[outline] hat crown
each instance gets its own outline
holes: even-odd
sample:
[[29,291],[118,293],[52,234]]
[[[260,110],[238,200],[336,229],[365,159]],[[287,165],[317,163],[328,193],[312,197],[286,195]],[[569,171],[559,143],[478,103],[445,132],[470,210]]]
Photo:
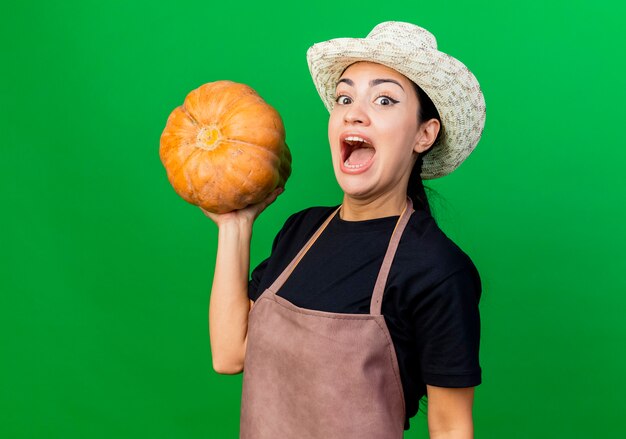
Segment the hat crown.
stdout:
[[373,28],[371,32],[367,35],[367,39],[392,42],[392,43],[413,46],[418,49],[437,49],[437,42],[435,36],[425,29],[411,23],[392,21],[387,21],[379,24]]

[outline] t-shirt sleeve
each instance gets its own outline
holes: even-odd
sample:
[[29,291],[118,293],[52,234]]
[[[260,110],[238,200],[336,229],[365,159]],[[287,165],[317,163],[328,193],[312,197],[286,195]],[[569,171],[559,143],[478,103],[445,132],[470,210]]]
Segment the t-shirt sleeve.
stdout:
[[288,218],[281,229],[277,234],[273,242],[270,256],[257,265],[252,271],[248,285],[248,293],[249,299],[256,301],[262,293],[260,290],[260,285],[268,265],[281,239],[289,228],[290,228],[298,214],[294,214]]
[[481,294],[481,283],[479,275],[475,267],[471,265],[454,272],[432,287],[428,294],[427,304],[414,315],[416,326],[416,338],[420,355],[423,383],[441,387],[472,387],[481,383],[481,369],[479,363],[480,318],[478,306]]
[[250,300],[256,301],[261,294],[259,286],[264,273],[269,261],[269,258],[267,258],[254,268],[251,274],[251,277],[248,283],[248,295]]

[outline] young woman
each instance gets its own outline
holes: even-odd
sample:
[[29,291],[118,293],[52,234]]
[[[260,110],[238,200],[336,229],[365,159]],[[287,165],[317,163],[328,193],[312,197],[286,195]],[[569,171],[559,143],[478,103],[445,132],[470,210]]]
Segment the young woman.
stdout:
[[311,74],[321,98],[330,112],[328,131],[334,172],[344,194],[341,206],[309,208],[290,217],[276,237],[270,257],[257,266],[248,280],[250,239],[253,221],[282,192],[278,189],[263,202],[222,216],[204,212],[219,226],[219,240],[209,319],[213,362],[216,372],[230,374],[244,372],[241,417],[241,438],[401,438],[423,395],[427,395],[430,438],[473,438],[473,388],[482,381],[478,357],[480,325],[478,306],[481,290],[480,277],[471,259],[440,230],[431,215],[421,179],[439,177],[454,171],[476,146],[484,127],[485,105],[477,80],[462,63],[437,50],[435,38],[427,30],[408,23],[388,22],[377,25],[365,39],[338,39],[316,44],[307,53]]

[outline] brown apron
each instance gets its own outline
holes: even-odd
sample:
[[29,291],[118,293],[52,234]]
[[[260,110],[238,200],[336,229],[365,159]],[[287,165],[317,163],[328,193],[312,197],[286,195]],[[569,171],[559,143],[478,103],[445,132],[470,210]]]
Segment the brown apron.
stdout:
[[400,238],[413,211],[412,203],[408,198],[407,206],[400,217],[393,233],[373,291],[369,314],[334,313],[301,308],[276,294],[304,255],[320,235],[339,209],[328,218],[276,280],[257,300],[250,312],[242,391],[240,439],[402,439],[404,430],[405,410],[404,395],[394,346],[381,309],[382,299],[387,278]]

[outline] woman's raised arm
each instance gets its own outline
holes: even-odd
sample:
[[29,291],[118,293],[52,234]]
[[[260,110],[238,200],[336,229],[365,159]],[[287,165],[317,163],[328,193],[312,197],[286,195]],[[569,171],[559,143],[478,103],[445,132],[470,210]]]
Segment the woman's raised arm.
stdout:
[[250,246],[253,223],[262,211],[274,201],[283,190],[277,189],[263,201],[240,210],[222,214],[213,214],[202,209],[205,214],[215,222],[219,230],[216,263],[209,305],[209,330],[213,367],[216,372],[224,374],[237,374],[243,370],[247,339],[248,317],[252,302],[248,299],[248,278],[250,265]]

